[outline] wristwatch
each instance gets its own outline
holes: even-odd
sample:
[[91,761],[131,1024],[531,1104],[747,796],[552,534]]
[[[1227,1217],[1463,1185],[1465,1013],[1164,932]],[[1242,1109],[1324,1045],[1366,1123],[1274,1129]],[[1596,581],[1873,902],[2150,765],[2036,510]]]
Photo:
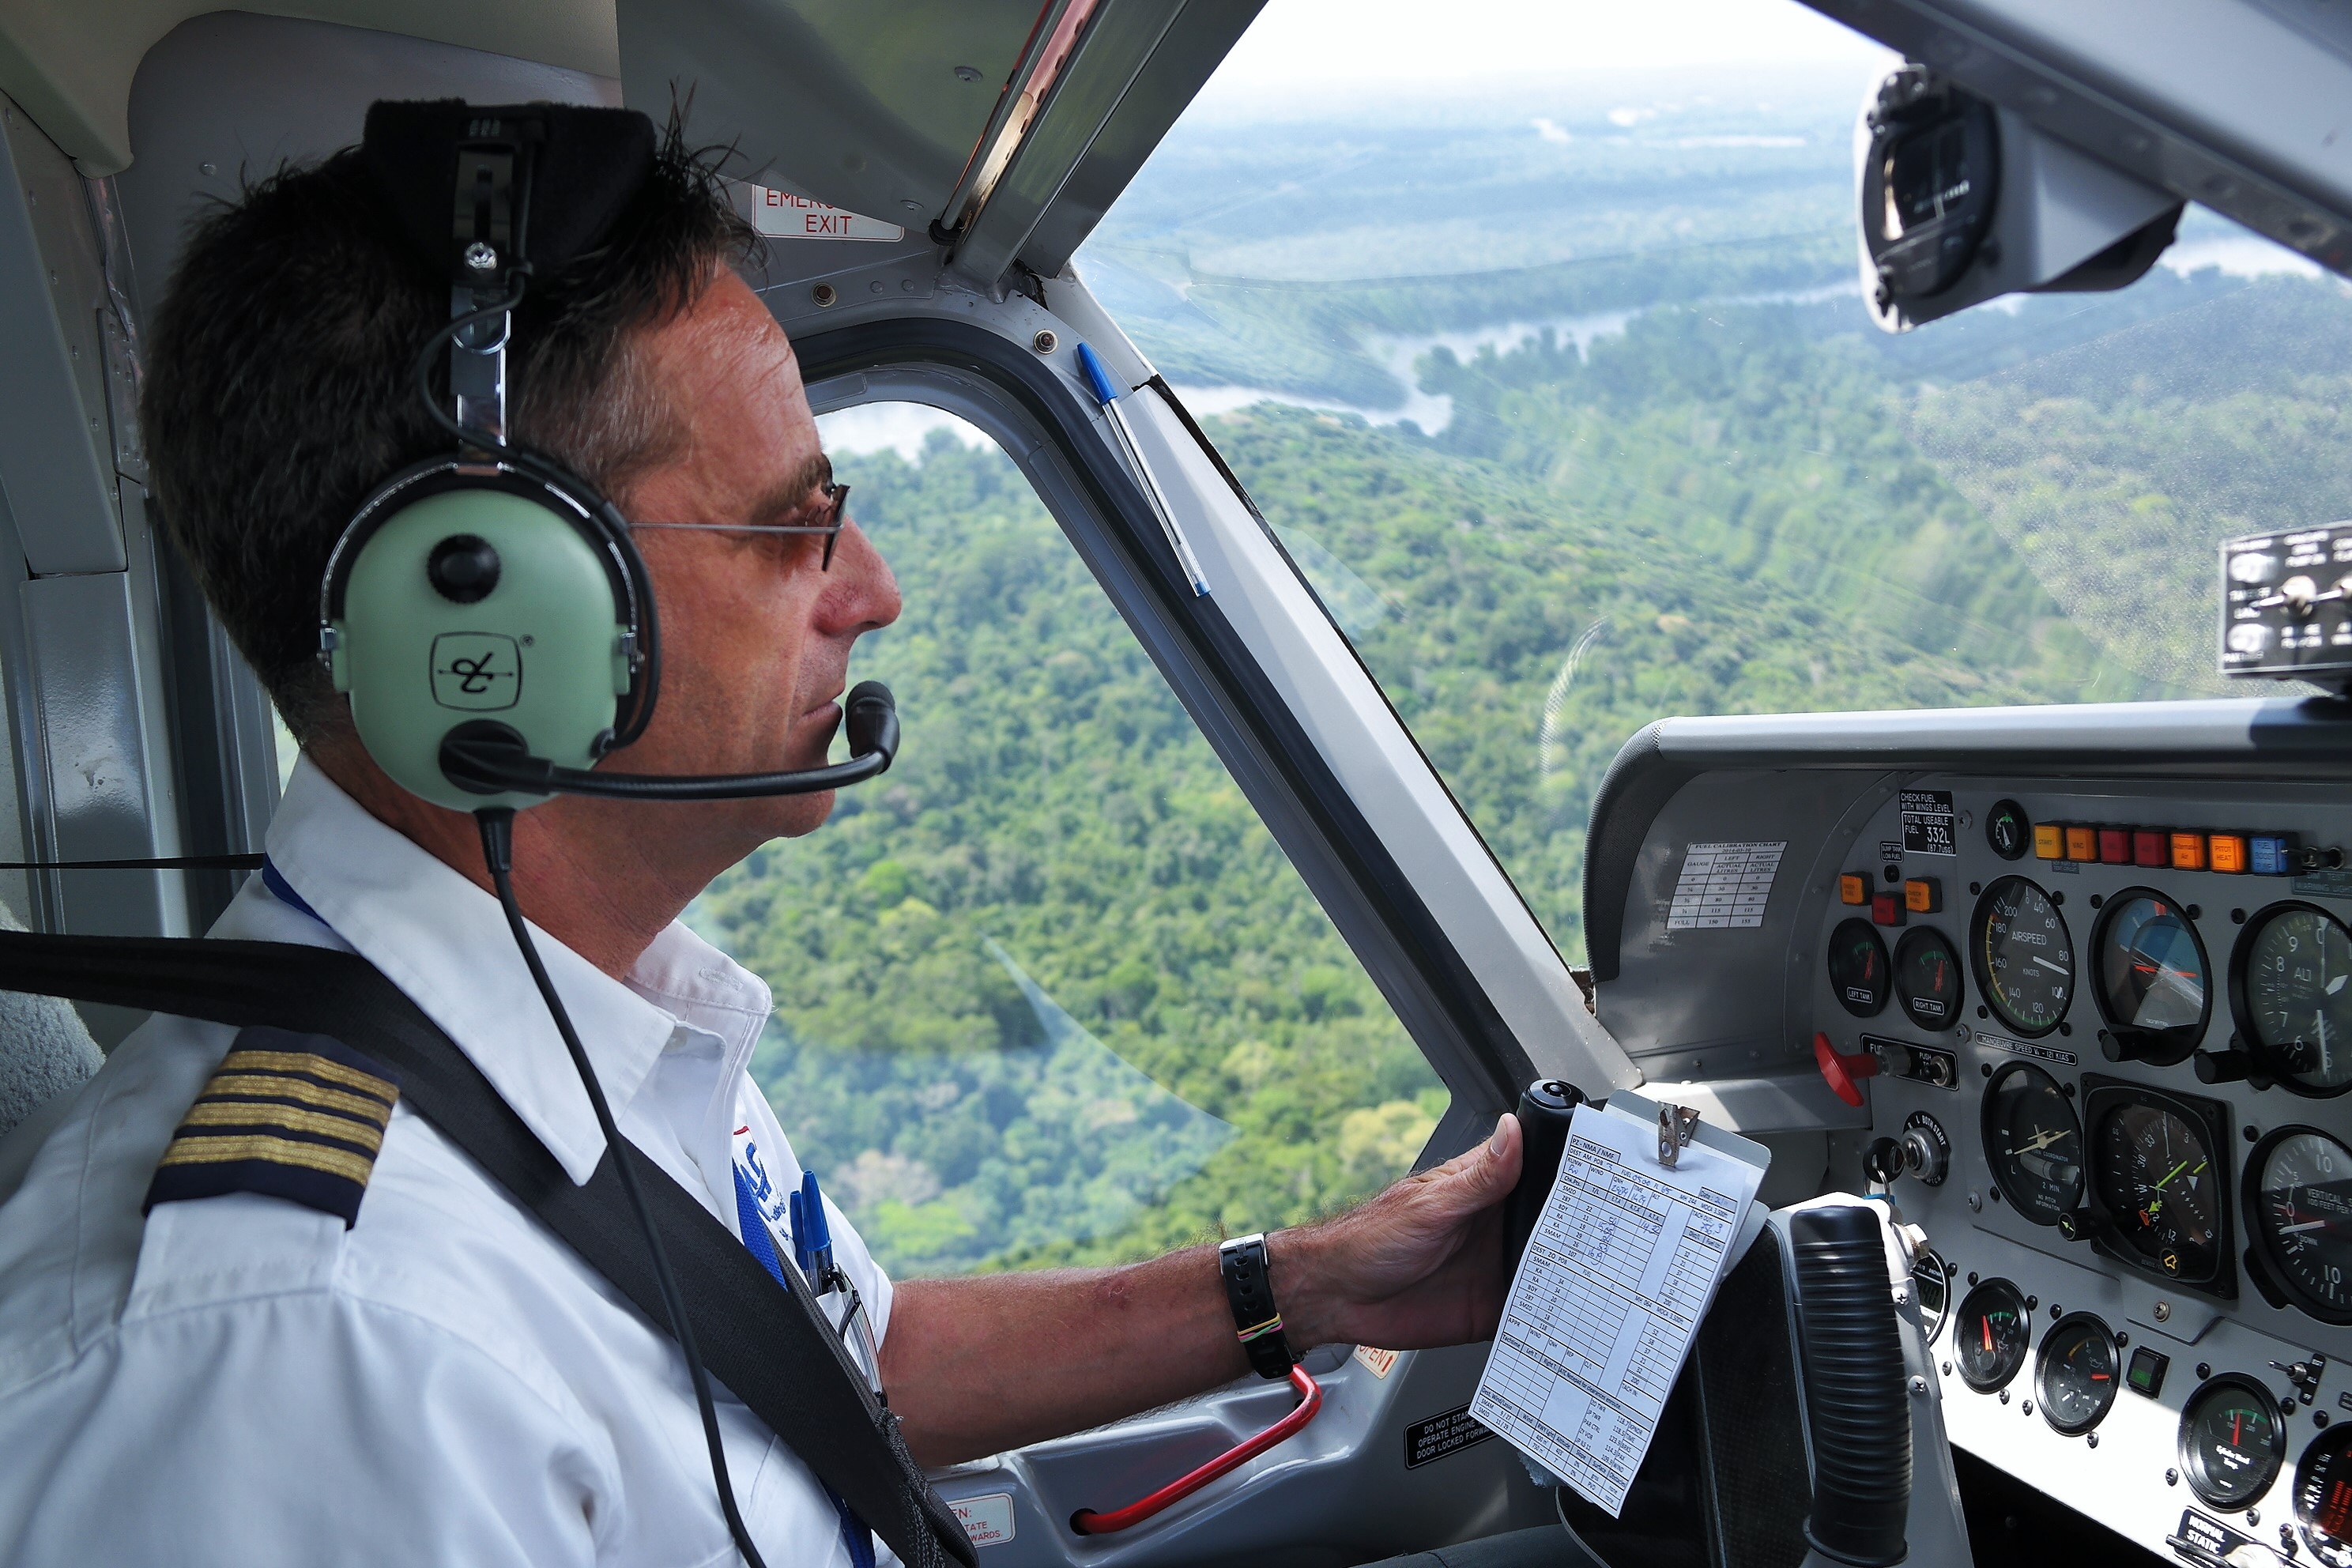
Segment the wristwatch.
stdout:
[[1268,1380],[1286,1381],[1297,1358],[1287,1341],[1271,1285],[1265,1234],[1259,1233],[1224,1241],[1219,1250],[1221,1272],[1238,1337],[1255,1371]]

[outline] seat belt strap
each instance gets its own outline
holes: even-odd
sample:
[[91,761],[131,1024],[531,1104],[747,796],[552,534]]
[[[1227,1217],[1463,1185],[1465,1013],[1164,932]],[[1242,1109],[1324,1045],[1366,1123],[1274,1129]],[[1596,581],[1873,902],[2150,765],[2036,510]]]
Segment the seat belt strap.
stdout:
[[455,1043],[383,975],[356,953],[296,944],[202,939],[90,937],[0,931],[0,989],[159,1012],[242,1027],[260,1024],[334,1037],[397,1071],[403,1098],[659,1326],[666,1321],[658,1285],[613,1160],[630,1158],[667,1253],[708,1369],[785,1442],[822,1483],[913,1568],[976,1567],[976,1551],[960,1522],[913,1462],[893,1414],[879,1404],[795,1269],[771,1275],[736,1236],[656,1164],[629,1144],[607,1152],[586,1184],[578,1186]]

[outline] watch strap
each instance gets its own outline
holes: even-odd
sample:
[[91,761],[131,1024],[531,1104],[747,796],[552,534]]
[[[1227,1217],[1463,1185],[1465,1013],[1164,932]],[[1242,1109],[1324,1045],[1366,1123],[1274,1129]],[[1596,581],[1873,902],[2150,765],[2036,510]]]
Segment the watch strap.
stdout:
[[1271,1283],[1265,1237],[1261,1232],[1223,1242],[1219,1250],[1221,1271],[1237,1336],[1255,1371],[1268,1380],[1286,1381],[1297,1358],[1288,1343]]

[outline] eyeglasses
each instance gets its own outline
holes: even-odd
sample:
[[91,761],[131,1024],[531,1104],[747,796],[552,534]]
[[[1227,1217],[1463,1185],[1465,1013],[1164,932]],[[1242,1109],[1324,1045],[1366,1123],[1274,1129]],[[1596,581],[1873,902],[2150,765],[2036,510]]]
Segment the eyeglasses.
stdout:
[[820,571],[828,571],[839,534],[847,521],[845,504],[851,487],[848,483],[828,481],[819,487],[825,502],[819,515],[823,521],[805,524],[728,524],[685,522],[630,521],[631,530],[684,531],[755,536],[789,535],[822,535],[824,542]]

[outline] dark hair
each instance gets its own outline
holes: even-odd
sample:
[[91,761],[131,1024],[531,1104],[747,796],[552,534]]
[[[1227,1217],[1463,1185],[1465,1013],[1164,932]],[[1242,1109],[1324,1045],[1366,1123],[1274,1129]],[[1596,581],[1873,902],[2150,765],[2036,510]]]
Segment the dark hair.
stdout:
[[[319,586],[334,541],[366,494],[395,471],[452,445],[423,407],[412,374],[420,348],[449,318],[449,288],[412,248],[354,147],[311,166],[285,166],[195,224],[152,329],[141,413],[153,489],[164,524],[226,628],[303,743],[348,721],[316,658]],[[687,148],[674,116],[648,180],[597,248],[531,285],[518,315],[509,364],[511,438],[553,458],[608,495],[675,448],[678,437],[633,352],[637,334],[690,305],[720,266],[747,262],[759,243],[716,175],[716,158]]]

